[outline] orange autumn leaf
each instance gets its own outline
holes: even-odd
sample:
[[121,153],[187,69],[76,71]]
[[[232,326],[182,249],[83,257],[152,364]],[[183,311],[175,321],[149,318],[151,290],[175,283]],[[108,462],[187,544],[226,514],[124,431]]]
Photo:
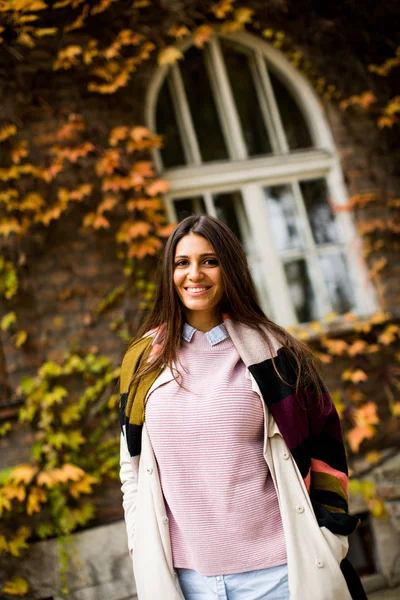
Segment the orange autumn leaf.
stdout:
[[196,29],[193,35],[193,41],[195,45],[199,48],[203,48],[205,43],[206,43],[210,40],[212,35],[214,31],[212,27],[208,25],[202,25]]
[[379,423],[379,418],[377,414],[377,406],[374,402],[370,401],[359,408],[355,409],[354,416],[357,426],[362,427]]
[[61,483],[64,483],[68,481],[77,481],[85,475],[85,471],[79,467],[70,463],[66,463],[60,468],[55,469],[52,471],[50,473],[54,480]]
[[172,232],[175,229],[176,225],[174,224],[170,224],[157,229],[157,234],[162,237],[168,237]]
[[154,171],[153,164],[151,161],[139,161],[134,164],[133,169],[134,172],[139,174],[143,177],[151,177],[154,175]]
[[365,439],[369,439],[373,437],[375,433],[375,428],[371,426],[367,426],[363,427],[356,427],[349,431],[347,435],[350,446],[353,452],[357,453],[361,444]]
[[0,131],[0,142],[2,142],[14,135],[17,131],[16,125],[12,124],[2,128]]
[[367,110],[371,105],[377,101],[375,94],[371,91],[366,91],[359,95],[354,95],[347,99],[340,102],[340,109],[345,110],[351,106],[358,106],[364,110]]
[[126,240],[142,236],[144,237],[148,235],[152,228],[150,224],[144,221],[128,222],[125,222],[121,228],[121,233],[125,236]]
[[156,180],[146,187],[146,193],[150,196],[152,197],[158,195],[156,194],[165,193],[169,188],[169,183],[165,180],[162,179],[158,179]]
[[136,210],[134,209],[141,210],[161,210],[163,207],[162,201],[158,198],[151,198],[153,199],[145,198],[138,198],[136,199],[132,199],[127,202],[127,206],[128,210]]
[[83,224],[86,227],[92,227],[96,230],[102,229],[106,229],[110,227],[110,223],[104,215],[95,213],[89,213],[84,217]]
[[129,128],[126,126],[121,126],[112,129],[109,136],[109,144],[114,147],[115,146],[121,141],[125,140],[128,135]]
[[330,354],[335,355],[343,355],[346,351],[348,349],[348,345],[344,340],[338,339],[326,339],[322,342],[323,344]]
[[109,211],[113,209],[116,205],[118,201],[116,197],[114,196],[109,195],[104,197],[103,201],[99,204],[97,208],[97,213],[102,215],[105,211]]
[[379,342],[385,345],[389,345],[393,343],[397,338],[399,334],[400,329],[399,326],[395,325],[396,324],[392,324],[387,326],[386,326],[383,332],[382,332],[378,338]]
[[367,343],[363,340],[357,340],[351,344],[348,348],[347,351],[349,355],[350,356],[354,356],[365,352],[367,347]]
[[346,369],[342,374],[342,377],[341,377],[343,381],[350,381],[356,384],[363,381],[367,381],[368,377],[366,373],[360,369],[358,369],[354,371],[350,369]]
[[14,164],[18,164],[20,163],[22,158],[28,156],[28,148],[27,150],[28,142],[25,140],[21,140],[14,144],[12,148],[11,153],[11,159]]
[[120,154],[119,150],[115,149],[110,149],[105,151],[102,157],[97,161],[96,166],[96,173],[100,176],[106,174],[111,175],[120,164]]
[[145,127],[141,126],[137,126],[133,128],[132,128],[129,133],[130,138],[134,141],[137,142],[142,140],[150,135],[149,129]]

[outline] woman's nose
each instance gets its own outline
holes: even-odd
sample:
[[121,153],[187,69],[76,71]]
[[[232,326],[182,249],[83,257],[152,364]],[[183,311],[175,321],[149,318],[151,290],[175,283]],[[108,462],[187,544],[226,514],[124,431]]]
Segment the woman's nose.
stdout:
[[192,280],[197,280],[201,278],[202,276],[201,268],[197,265],[193,264],[195,265],[191,265],[190,271],[188,277]]

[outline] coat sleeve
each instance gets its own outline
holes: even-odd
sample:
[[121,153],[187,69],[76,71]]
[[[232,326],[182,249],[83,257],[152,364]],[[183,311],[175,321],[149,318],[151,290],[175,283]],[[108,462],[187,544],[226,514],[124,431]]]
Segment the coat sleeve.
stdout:
[[138,487],[138,479],[139,455],[131,458],[129,454],[125,435],[122,431],[120,443],[120,470],[121,490],[123,494],[123,506],[128,542],[128,547],[131,558],[133,555],[133,550],[135,530],[137,493]]
[[318,402],[315,394],[310,393],[307,398],[310,434],[309,439],[310,469],[307,477],[309,486],[310,496],[319,525],[326,527],[335,534],[348,535],[356,529],[359,523],[359,519],[348,512],[348,472],[346,455],[339,415],[327,390],[323,387],[322,399]]

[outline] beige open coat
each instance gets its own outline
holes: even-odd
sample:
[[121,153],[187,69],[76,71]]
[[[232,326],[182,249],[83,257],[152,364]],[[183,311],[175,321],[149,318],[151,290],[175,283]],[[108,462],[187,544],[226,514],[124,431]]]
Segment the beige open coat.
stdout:
[[[289,579],[290,600],[352,600],[340,568],[340,563],[347,553],[348,547],[347,537],[334,534],[324,527],[320,528],[315,517],[309,496],[300,472],[272,416],[266,407],[257,384],[248,370],[246,376],[252,380],[252,387],[260,396],[264,410],[265,421],[264,432],[264,455],[277,492],[282,518],[286,543]],[[124,435],[121,436],[121,466],[120,473],[129,549],[133,562],[133,568],[139,600],[184,600],[173,565],[168,520],[156,462],[145,424],[142,433],[142,448],[140,456],[132,459],[129,455]],[[173,378],[168,367],[160,375],[149,390],[148,395],[157,387]]]

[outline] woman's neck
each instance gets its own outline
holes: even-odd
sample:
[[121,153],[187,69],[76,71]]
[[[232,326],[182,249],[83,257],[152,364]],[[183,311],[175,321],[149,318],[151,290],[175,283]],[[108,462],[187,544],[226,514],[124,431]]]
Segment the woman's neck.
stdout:
[[200,314],[195,311],[191,311],[186,313],[186,320],[189,325],[202,332],[205,332],[209,331],[221,323],[221,319],[219,315],[209,314],[208,315]]

